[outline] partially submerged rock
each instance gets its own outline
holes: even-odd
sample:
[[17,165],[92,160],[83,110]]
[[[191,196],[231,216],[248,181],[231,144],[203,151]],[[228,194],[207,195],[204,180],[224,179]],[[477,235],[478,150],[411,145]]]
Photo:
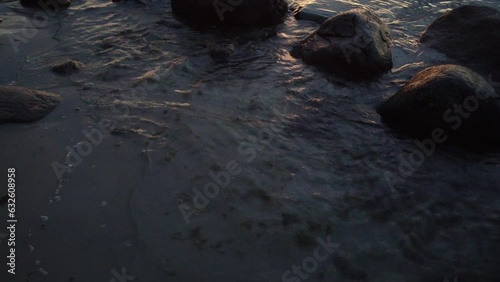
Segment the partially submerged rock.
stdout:
[[35,8],[48,9],[51,11],[56,11],[60,9],[61,8],[67,8],[71,5],[71,1],[69,0],[20,0],[21,4],[26,7]]
[[301,7],[300,7],[294,15],[294,17],[298,20],[303,20],[317,22],[315,23],[321,24],[335,14],[334,12],[325,8],[324,9],[324,5],[317,3],[311,3]]
[[492,87],[483,77],[469,69],[458,65],[441,65],[428,68],[419,73],[412,79],[398,92],[381,105],[378,110],[384,121],[391,125],[410,133],[423,134],[430,134],[437,129],[445,132],[449,135],[460,135],[463,141],[473,141],[478,138],[480,141],[495,140],[500,136],[500,98]]
[[494,81],[500,81],[500,11],[494,8],[483,6],[462,6],[444,14],[433,22],[425,31],[421,36],[420,42],[428,46],[444,53],[476,71],[486,75],[492,75]]
[[281,22],[288,9],[288,4],[286,0],[172,0],[171,4],[174,14],[198,24],[221,24],[233,26],[264,26],[276,24]]
[[11,122],[29,122],[38,120],[49,114],[61,102],[62,98],[60,95],[47,92],[30,89],[22,87],[12,86],[0,86],[0,123]]
[[83,67],[83,63],[77,61],[69,60],[69,61],[53,66],[52,66],[51,70],[56,73],[64,75],[69,75],[80,71]]
[[354,9],[339,14],[325,21],[320,28],[303,41],[298,48],[298,52],[305,63],[317,66],[333,73],[339,76],[352,79],[365,79],[377,77],[391,69],[393,65],[391,45],[392,39],[389,28],[371,11],[364,9]]

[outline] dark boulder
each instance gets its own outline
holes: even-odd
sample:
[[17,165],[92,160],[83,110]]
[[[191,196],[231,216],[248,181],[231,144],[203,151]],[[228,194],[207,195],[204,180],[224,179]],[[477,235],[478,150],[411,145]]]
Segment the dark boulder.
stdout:
[[0,123],[11,122],[29,122],[38,120],[49,114],[61,102],[62,98],[60,95],[16,86],[0,86]]
[[305,4],[303,7],[299,7],[295,13],[294,12],[294,17],[298,20],[312,21],[321,24],[335,14],[335,12],[331,10],[324,8],[324,4],[318,3],[313,3]]
[[51,70],[55,73],[63,75],[69,75],[80,71],[83,67],[83,63],[76,61],[70,60],[66,62],[64,62],[64,63],[52,66]]
[[249,27],[258,26],[266,26],[280,23],[288,10],[288,5],[287,0],[172,0],[171,4],[174,14],[198,24],[220,24],[232,26],[245,26]]
[[420,42],[445,54],[472,69],[484,75],[492,75],[494,81],[500,81],[500,11],[491,7],[481,6],[462,6],[444,14],[433,22],[420,37]]
[[409,133],[424,134],[428,135],[437,129],[442,130],[449,135],[460,135],[464,141],[473,141],[474,137],[483,141],[487,139],[496,140],[500,133],[500,98],[490,84],[483,77],[469,69],[458,65],[441,65],[428,68],[420,72],[412,79],[398,92],[378,107],[377,111],[387,123]]
[[20,0],[20,2],[23,6],[31,8],[36,8],[47,9],[51,11],[57,11],[61,8],[67,8],[71,5],[71,1],[69,0]]
[[393,66],[391,45],[392,39],[389,28],[372,12],[366,9],[354,9],[339,14],[326,20],[318,29],[301,43],[297,49],[305,63],[317,66],[339,76],[351,79],[367,79],[376,77],[390,70]]

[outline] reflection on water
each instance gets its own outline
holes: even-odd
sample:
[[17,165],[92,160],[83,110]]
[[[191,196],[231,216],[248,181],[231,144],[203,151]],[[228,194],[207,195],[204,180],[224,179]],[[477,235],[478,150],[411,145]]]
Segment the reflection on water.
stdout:
[[[162,205],[161,195],[174,199],[176,203],[191,203],[193,187],[202,187],[210,180],[209,172],[221,170],[229,160],[243,160],[237,146],[257,137],[261,129],[277,124],[282,130],[242,170],[209,206],[193,218],[193,226],[201,227],[209,244],[226,237],[240,238],[237,244],[225,249],[225,255],[241,258],[241,272],[259,269],[254,281],[277,281],[293,261],[300,261],[301,253],[294,252],[296,233],[314,237],[330,233],[341,246],[338,255],[350,263],[346,270],[337,265],[326,267],[310,280],[360,281],[350,272],[365,273],[363,281],[438,281],[457,275],[465,281],[494,274],[499,263],[500,207],[498,192],[500,154],[477,155],[454,148],[446,148],[430,157],[399,185],[390,188],[385,177],[386,172],[397,173],[402,161],[415,147],[413,141],[396,135],[381,122],[374,108],[423,67],[445,61],[444,56],[419,48],[417,38],[429,23],[444,11],[472,1],[328,1],[297,1],[300,5],[309,4],[334,13],[357,7],[367,7],[377,12],[390,27],[394,38],[394,70],[376,81],[363,83],[345,82],[306,65],[290,56],[290,49],[317,28],[317,24],[288,17],[285,23],[273,29],[245,32],[192,28],[178,22],[171,13],[169,1],[153,1],[144,6],[131,2],[116,4],[103,1],[74,1],[73,7],[48,26],[58,41],[55,47],[31,55],[21,67],[19,84],[36,84],[48,88],[66,86],[77,91],[88,105],[87,114],[93,120],[111,120],[117,123],[116,138],[138,140],[135,150],[143,153],[140,160],[147,168],[142,176],[145,184],[135,189],[138,200],[130,202],[139,229],[136,240],[155,243],[154,248],[169,250],[172,230],[159,226],[155,220],[166,220],[160,216],[148,213],[148,208]],[[86,70],[69,78],[55,78],[46,68],[66,58],[86,63]],[[235,46],[235,52],[228,62],[216,63],[208,56],[207,43],[229,41]],[[286,228],[281,223],[284,213],[298,219]],[[111,111],[114,105],[129,109],[126,113]],[[498,1],[486,0],[482,4],[500,7]],[[190,270],[179,266],[179,276]],[[249,231],[241,232],[241,226],[253,226]],[[216,277],[225,277],[223,273],[207,272]],[[186,227],[180,224],[177,232],[185,232]],[[70,175],[68,181],[79,181]],[[181,214],[169,215],[178,219]],[[154,256],[144,251],[143,256]]]

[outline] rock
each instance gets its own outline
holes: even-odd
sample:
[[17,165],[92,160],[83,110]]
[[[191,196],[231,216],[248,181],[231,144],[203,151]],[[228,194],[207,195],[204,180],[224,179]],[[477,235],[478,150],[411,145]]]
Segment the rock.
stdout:
[[[147,5],[148,3],[142,0],[134,0],[134,2],[142,5]],[[122,2],[122,0],[110,0],[114,3]],[[127,2],[127,0],[123,0],[123,2]]]
[[304,6],[299,8],[297,12],[293,16],[298,20],[303,20],[317,22],[315,23],[321,24],[328,19],[334,15],[335,13],[334,11],[324,8],[324,4],[318,3],[309,3],[311,4],[307,4]]
[[172,0],[171,4],[174,14],[198,24],[221,24],[233,26],[266,26],[276,24],[281,22],[288,9],[288,5],[287,0]]
[[460,63],[482,74],[493,76],[493,80],[500,81],[500,34],[498,31],[500,28],[500,11],[491,7],[481,6],[462,6],[444,14],[433,22],[420,37],[420,42],[430,47],[442,52],[455,59]]
[[299,45],[298,51],[305,63],[317,66],[327,71],[329,71],[339,76],[351,79],[365,79],[377,77],[393,68],[391,44],[392,40],[389,28],[371,11],[364,9],[354,9],[339,14],[326,20],[319,28]]
[[52,11],[56,11],[60,8],[67,8],[71,5],[71,1],[69,0],[20,0],[21,4],[26,7],[48,9]]
[[62,98],[60,95],[16,86],[0,86],[0,123],[11,122],[29,122],[38,120],[44,117],[52,111],[61,102]]
[[53,72],[64,75],[69,75],[78,72],[83,68],[84,64],[80,62],[71,60],[64,63],[57,65],[53,66],[51,69]]
[[443,130],[448,135],[459,135],[465,141],[475,141],[472,139],[478,139],[482,141],[498,139],[500,131],[500,98],[492,87],[483,77],[469,69],[458,65],[441,65],[428,68],[420,72],[412,79],[398,92],[378,107],[377,111],[387,123],[410,133],[430,135],[435,130]]
[[207,45],[209,54],[215,62],[226,62],[229,58],[234,52],[234,46],[233,44],[229,42],[225,42],[219,43],[212,42],[208,44]]
[[2,23],[4,21],[3,18],[0,18],[0,23]]

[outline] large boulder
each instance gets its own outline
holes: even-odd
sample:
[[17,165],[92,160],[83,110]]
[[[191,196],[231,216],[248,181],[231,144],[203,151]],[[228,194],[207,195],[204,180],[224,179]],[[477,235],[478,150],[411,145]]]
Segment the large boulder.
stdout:
[[48,114],[61,102],[62,98],[60,95],[47,92],[30,89],[22,87],[12,86],[0,86],[0,123],[11,122],[29,122],[38,120],[44,117]]
[[500,11],[491,7],[481,6],[462,6],[444,14],[433,22],[420,37],[420,42],[428,46],[444,53],[470,68],[485,75],[492,75],[494,81],[500,81]]
[[281,22],[288,9],[288,5],[287,0],[172,0],[171,4],[174,14],[191,21],[195,23],[204,24],[221,24],[233,26],[263,26],[276,24]]
[[477,139],[484,141],[488,139],[497,141],[500,134],[500,99],[490,83],[486,81],[483,77],[469,69],[458,65],[441,65],[428,68],[420,72],[412,79],[398,92],[378,107],[378,112],[382,117],[384,121],[398,128],[410,133],[424,134],[429,135],[436,130],[441,130],[450,136],[459,135],[466,141],[473,141]]
[[392,39],[389,28],[381,21],[377,15],[366,9],[354,9],[339,14],[326,20],[319,28],[299,45],[298,51],[305,63],[314,65],[343,77],[353,79],[366,79],[376,77],[390,70],[393,66],[391,45]]

